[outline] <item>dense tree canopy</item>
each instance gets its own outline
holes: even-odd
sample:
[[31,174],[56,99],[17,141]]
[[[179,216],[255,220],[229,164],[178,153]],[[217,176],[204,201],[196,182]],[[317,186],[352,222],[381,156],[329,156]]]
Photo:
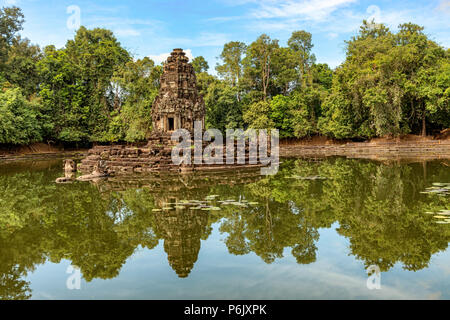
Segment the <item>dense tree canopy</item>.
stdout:
[[[303,30],[294,31],[284,47],[265,33],[249,44],[233,41],[225,44],[216,67],[217,76],[210,74],[208,62],[201,56],[194,58],[192,64],[196,72],[199,91],[206,103],[206,126],[224,131],[228,128],[278,128],[282,138],[301,138],[319,135],[340,139],[364,139],[383,136],[396,136],[409,133],[426,135],[450,127],[450,52],[431,40],[422,27],[411,23],[400,24],[397,32],[393,32],[384,25],[363,21],[358,34],[346,42],[346,60],[333,71],[326,64],[318,63],[312,51],[314,47],[311,33]],[[138,60],[133,58],[109,30],[97,28],[91,30],[81,27],[62,49],[51,46],[40,48],[19,35],[25,18],[18,7],[0,8],[0,120],[3,125],[0,129],[0,144],[24,144],[38,141],[77,144],[125,142],[137,142],[145,140],[151,132],[151,107],[158,90],[162,68],[148,58]]]

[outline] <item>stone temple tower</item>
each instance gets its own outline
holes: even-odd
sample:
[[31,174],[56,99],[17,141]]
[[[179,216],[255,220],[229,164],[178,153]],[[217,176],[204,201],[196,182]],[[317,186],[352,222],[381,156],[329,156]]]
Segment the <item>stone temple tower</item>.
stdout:
[[198,93],[195,73],[193,68],[182,49],[174,49],[164,65],[164,70],[160,80],[160,91],[153,104],[152,109],[152,113],[153,133],[158,134],[169,133],[182,128],[193,132],[194,126],[194,121],[201,121],[204,129],[205,109],[203,99]]

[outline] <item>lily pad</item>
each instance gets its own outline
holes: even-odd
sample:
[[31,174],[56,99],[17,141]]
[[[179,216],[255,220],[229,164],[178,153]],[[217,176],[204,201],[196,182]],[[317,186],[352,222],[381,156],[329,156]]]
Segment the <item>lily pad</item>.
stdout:
[[222,209],[218,207],[205,207],[200,210],[207,211],[218,211]]

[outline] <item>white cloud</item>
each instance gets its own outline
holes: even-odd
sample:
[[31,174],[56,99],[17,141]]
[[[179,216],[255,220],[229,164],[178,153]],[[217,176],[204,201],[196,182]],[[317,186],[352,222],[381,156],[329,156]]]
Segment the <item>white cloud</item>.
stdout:
[[[155,64],[160,64],[165,61],[170,55],[170,53],[160,53],[162,54],[154,55],[148,55],[149,58],[155,62]],[[187,57],[192,61],[194,58],[192,54],[192,50],[191,49],[187,49],[183,51],[185,52]]]
[[260,8],[253,10],[252,15],[257,18],[285,18],[300,17],[307,20],[322,21],[328,17],[331,13],[340,8],[348,5],[357,1],[358,0],[305,0],[301,1],[284,0],[276,2],[268,1],[264,1],[260,4]]
[[16,5],[18,1],[16,0],[6,0],[4,1],[5,5],[9,6]]
[[339,36],[338,33],[332,32],[331,31],[328,35],[328,36],[330,39],[334,39],[338,37]]
[[448,13],[450,13],[450,0],[442,0],[437,9],[440,10],[444,11]]
[[113,31],[115,35],[120,36],[127,37],[136,36],[140,36],[141,34],[140,32],[134,29],[128,28],[130,29],[122,29],[118,28],[120,29],[114,29]]

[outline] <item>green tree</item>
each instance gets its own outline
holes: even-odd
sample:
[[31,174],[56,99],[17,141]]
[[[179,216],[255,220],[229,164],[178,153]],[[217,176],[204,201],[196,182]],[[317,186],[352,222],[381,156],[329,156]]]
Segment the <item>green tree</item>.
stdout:
[[242,103],[238,101],[237,96],[238,88],[229,86],[225,81],[216,81],[209,86],[205,97],[206,113],[206,122],[207,128],[213,128],[218,129],[225,133],[225,129],[230,128],[230,129],[241,128],[243,127],[242,111]]
[[262,95],[263,100],[266,101],[269,95],[271,86],[274,78],[274,64],[273,59],[276,51],[279,47],[278,40],[272,40],[268,35],[263,34],[255,41],[249,45],[246,52],[246,56],[243,61],[244,67],[244,84],[248,89],[260,91]]
[[196,73],[207,72],[209,68],[208,62],[207,62],[203,56],[199,56],[195,58],[194,58],[191,63]]
[[120,44],[114,36],[111,31],[99,28],[91,30],[81,27],[77,32],[74,40],[69,40],[65,48],[58,50],[51,46],[45,49],[44,56],[38,67],[42,76],[41,95],[47,111],[55,115],[53,136],[60,141],[67,142],[110,141],[109,130],[109,125],[116,112],[115,105],[118,99],[112,80],[113,74],[131,60],[128,53]]
[[13,88],[0,91],[0,143],[7,144],[14,144],[18,145],[41,141],[41,130],[39,120],[40,107],[37,100],[30,102],[23,97],[20,88]]
[[9,52],[7,60],[5,63],[5,73],[4,75],[6,80],[13,85],[21,88],[24,95],[28,97],[38,92],[40,81],[39,73],[37,65],[42,57],[40,48],[36,45],[32,45],[28,39],[22,39],[18,36],[13,39]]
[[307,78],[311,68],[315,61],[315,56],[311,52],[314,45],[312,43],[312,37],[311,33],[301,30],[299,31],[294,31],[288,41],[288,47],[296,53],[298,61],[297,63],[299,70],[302,87],[305,87],[307,84]]
[[243,119],[245,123],[247,123],[250,128],[255,129],[267,129],[274,128],[275,124],[270,117],[270,112],[271,110],[270,103],[266,101],[260,101],[252,104],[246,109],[243,115]]
[[223,62],[222,64],[218,64],[216,67],[217,73],[233,86],[237,86],[242,76],[244,67],[243,65],[242,58],[246,51],[247,47],[244,43],[236,41],[232,41],[225,44],[222,52],[220,58]]
[[4,65],[7,59],[9,49],[12,44],[14,39],[18,31],[22,30],[24,21],[24,16],[20,8],[12,6],[14,7],[4,7],[0,9],[0,74],[4,73]]
[[364,21],[359,34],[347,42],[347,60],[335,70],[331,94],[323,105],[323,118],[319,120],[320,131],[324,134],[338,138],[370,138],[376,136],[394,136],[410,132],[427,134],[427,122],[433,128],[441,128],[448,122],[442,119],[448,118],[448,98],[445,93],[448,87],[448,82],[441,71],[448,57],[443,49],[424,34],[422,27],[409,23],[400,25],[398,33],[394,35],[385,25]]
[[162,66],[155,66],[153,61],[146,57],[142,60],[132,61],[121,67],[116,72],[112,80],[114,87],[114,92],[115,96],[113,116],[109,128],[109,141],[123,141],[132,142],[141,141],[148,137],[151,131],[152,120],[151,117],[151,106],[158,92],[159,86],[159,79],[162,73]]

